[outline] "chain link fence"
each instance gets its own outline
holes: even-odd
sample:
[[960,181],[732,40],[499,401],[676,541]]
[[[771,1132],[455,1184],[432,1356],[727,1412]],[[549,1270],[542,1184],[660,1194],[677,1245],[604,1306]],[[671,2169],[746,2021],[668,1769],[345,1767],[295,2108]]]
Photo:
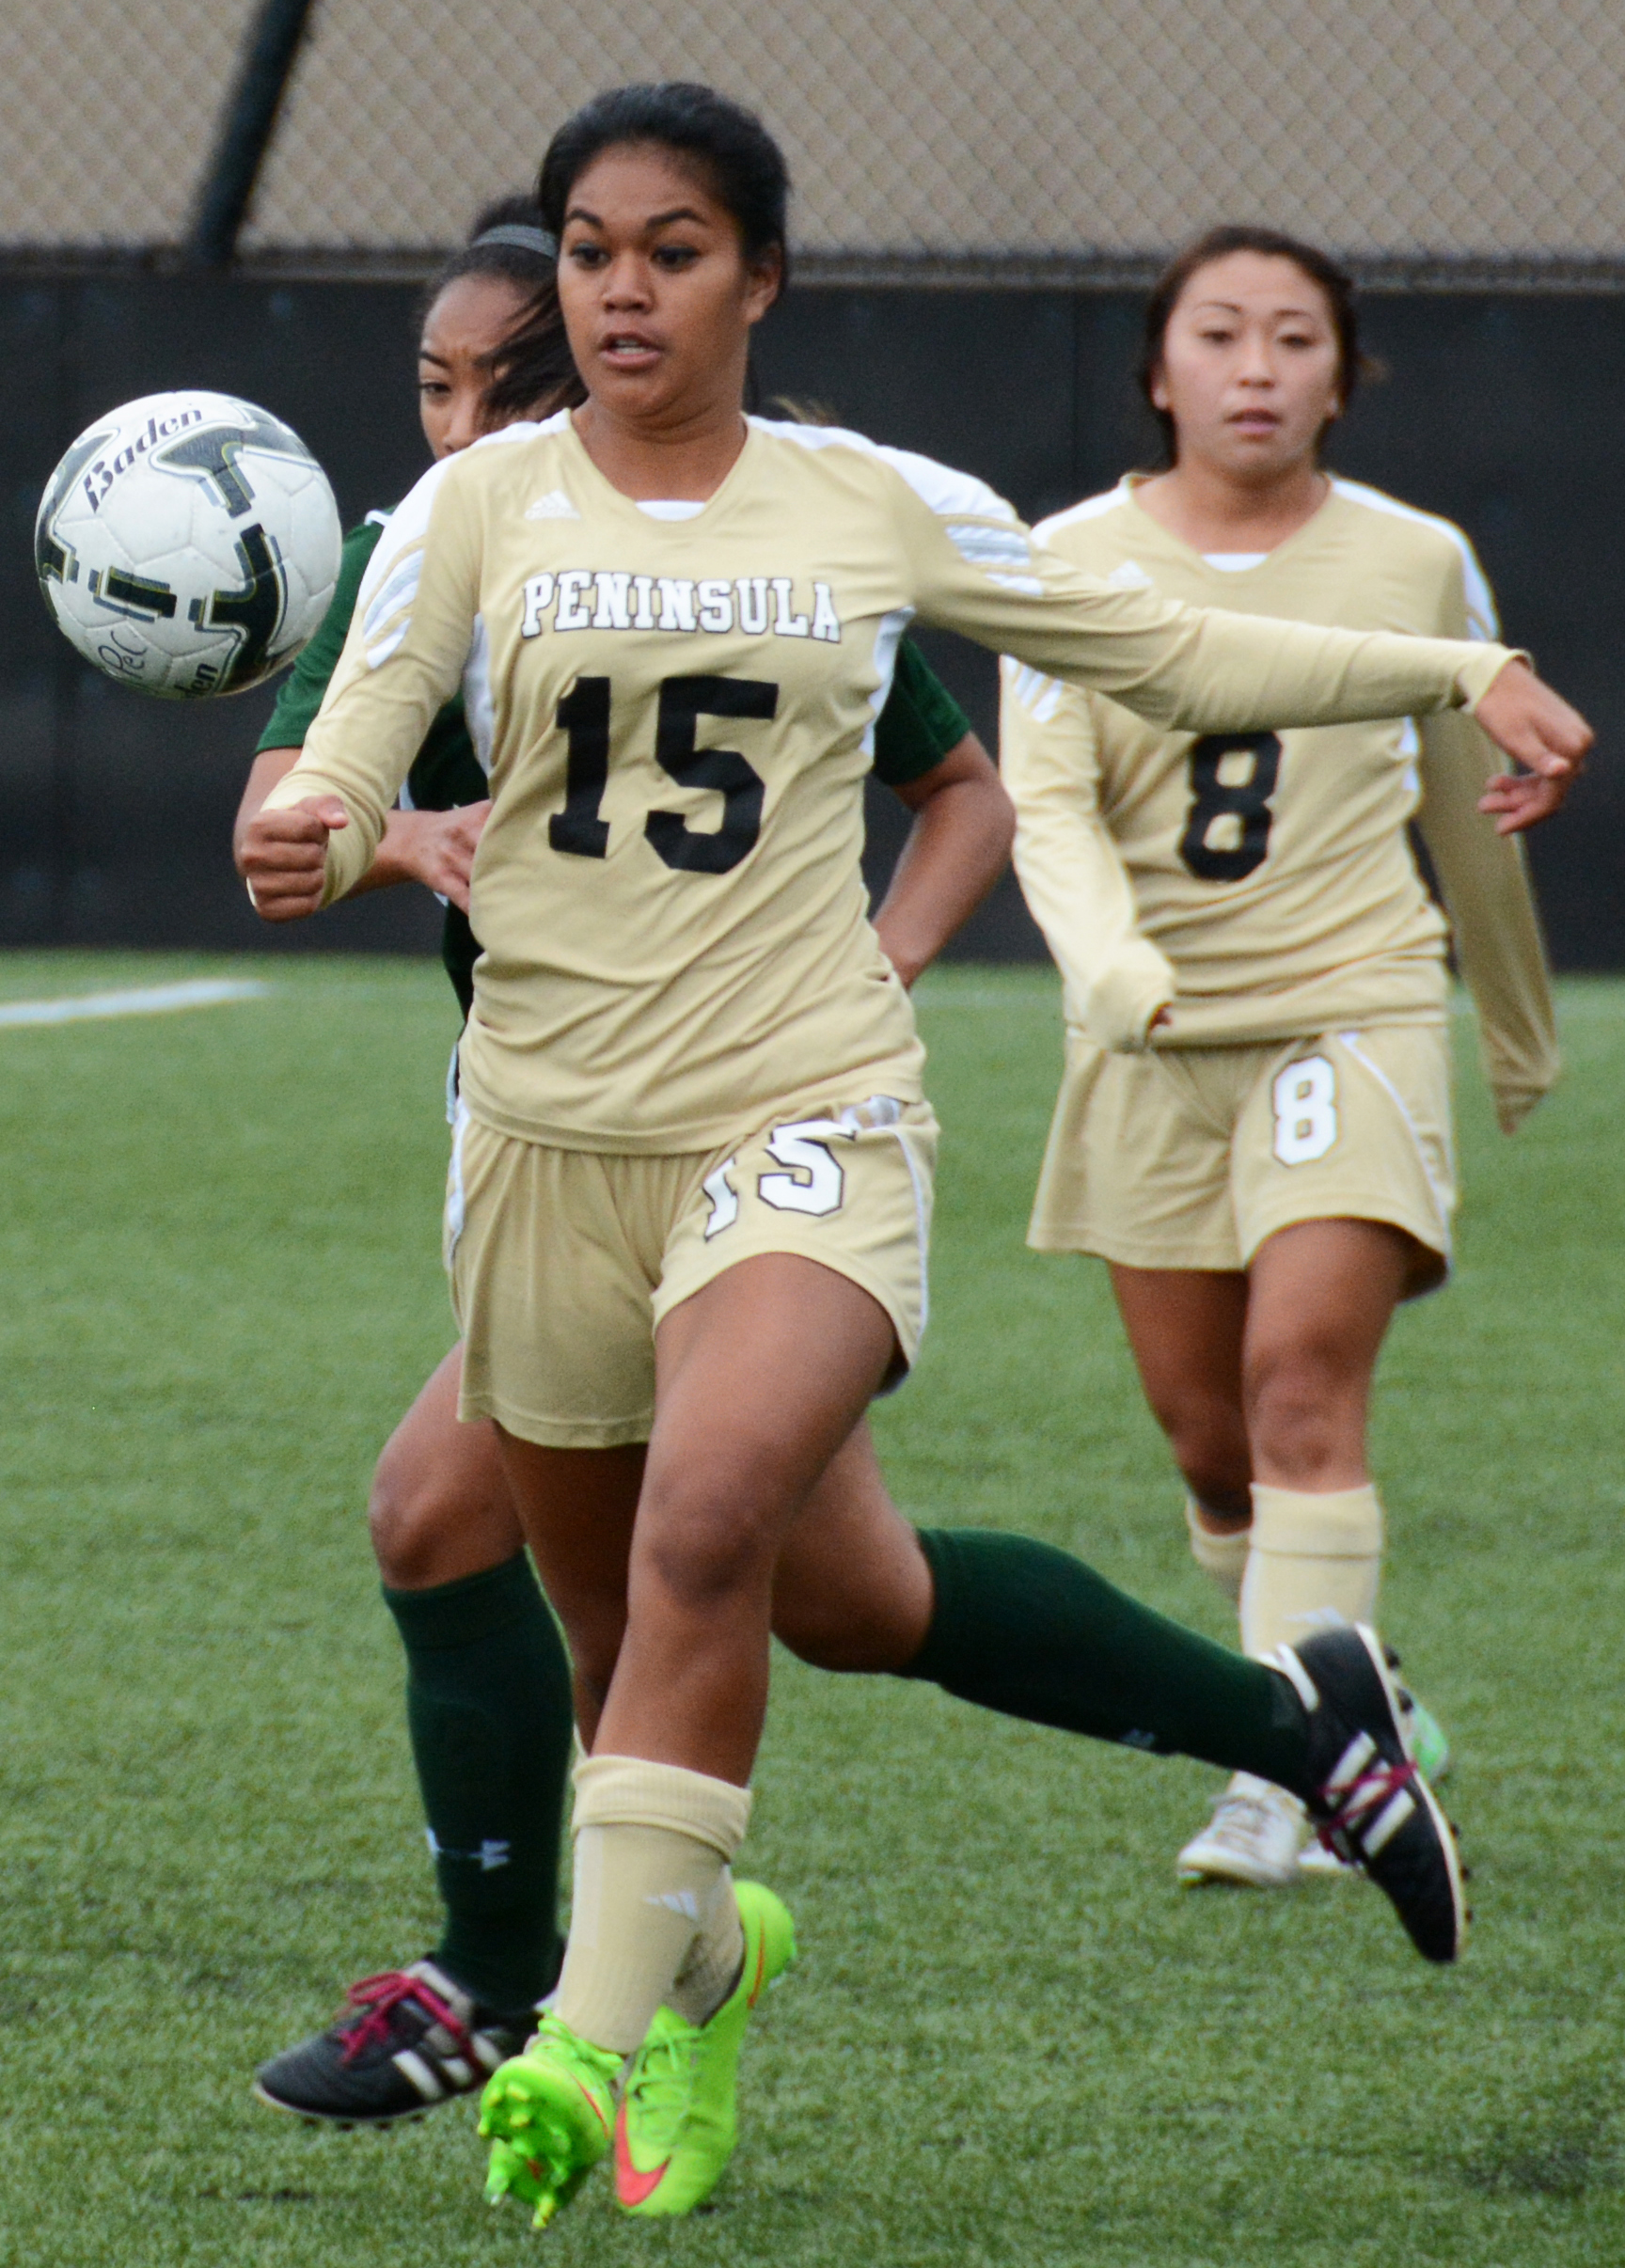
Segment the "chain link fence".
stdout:
[[[577,0],[568,8],[514,0],[317,0],[239,247],[257,261],[409,265],[453,241],[481,199],[529,181],[552,126],[593,90],[630,78],[702,77],[756,105],[787,144],[797,185],[797,247],[812,274],[1015,281],[1072,275],[1129,280],[1182,237],[1219,219],[1259,220],[1303,233],[1349,256],[1367,276],[1625,285],[1625,9],[1612,0],[826,0],[820,8],[772,0]],[[183,240],[254,5],[248,0],[35,0],[0,19],[0,250],[159,253]]]
[[217,117],[255,7],[250,0],[8,0],[0,8],[0,248],[32,251],[135,249],[174,245],[181,240],[213,139]]

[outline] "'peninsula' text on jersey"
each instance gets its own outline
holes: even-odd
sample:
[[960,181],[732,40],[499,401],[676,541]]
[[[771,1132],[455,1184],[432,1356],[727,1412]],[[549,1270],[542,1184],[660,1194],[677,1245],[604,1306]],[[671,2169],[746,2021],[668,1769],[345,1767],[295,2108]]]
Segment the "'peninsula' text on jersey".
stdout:
[[840,643],[842,627],[828,582],[814,581],[806,610],[797,612],[796,578],[786,575],[691,578],[606,569],[566,568],[528,577],[522,587],[521,638],[534,638],[549,627],[556,632],[630,630],[689,634],[806,638]]

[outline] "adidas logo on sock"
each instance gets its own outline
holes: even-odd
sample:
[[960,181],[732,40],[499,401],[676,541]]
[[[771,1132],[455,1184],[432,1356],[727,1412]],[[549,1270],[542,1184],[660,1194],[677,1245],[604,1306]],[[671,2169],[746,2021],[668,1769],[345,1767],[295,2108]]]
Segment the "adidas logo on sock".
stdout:
[[698,1899],[694,1893],[686,1890],[648,1896],[643,1902],[664,1908],[698,1924],[701,1918]]

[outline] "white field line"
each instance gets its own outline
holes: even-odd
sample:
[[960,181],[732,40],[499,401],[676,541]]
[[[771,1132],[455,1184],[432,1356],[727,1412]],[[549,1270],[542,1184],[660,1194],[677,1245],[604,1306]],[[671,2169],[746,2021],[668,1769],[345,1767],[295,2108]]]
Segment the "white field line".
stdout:
[[201,980],[157,987],[101,993],[49,1000],[0,1002],[0,1027],[44,1026],[74,1021],[164,1014],[267,996],[273,988],[269,984],[254,981]]

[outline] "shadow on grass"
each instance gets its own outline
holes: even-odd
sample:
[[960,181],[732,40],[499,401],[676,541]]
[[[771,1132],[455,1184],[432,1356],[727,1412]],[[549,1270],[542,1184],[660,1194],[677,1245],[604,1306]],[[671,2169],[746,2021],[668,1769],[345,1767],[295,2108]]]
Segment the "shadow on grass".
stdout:
[[1544,2107],[1538,2123],[1503,2129],[1477,2150],[1457,2162],[1456,2174],[1465,2186],[1485,2196],[1574,2199],[1596,2191],[1618,2188],[1621,2177],[1619,2143],[1611,2130],[1612,2114],[1591,2103],[1566,2112],[1559,2106]]

